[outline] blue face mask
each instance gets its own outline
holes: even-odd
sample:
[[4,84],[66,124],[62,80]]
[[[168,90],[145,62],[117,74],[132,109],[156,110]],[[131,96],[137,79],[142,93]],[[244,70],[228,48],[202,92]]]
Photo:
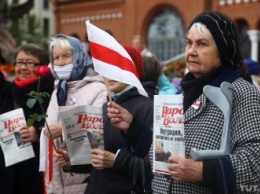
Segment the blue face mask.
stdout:
[[67,64],[69,65],[59,66],[54,66],[54,70],[60,80],[68,80],[70,79],[71,71],[72,73],[73,64]]

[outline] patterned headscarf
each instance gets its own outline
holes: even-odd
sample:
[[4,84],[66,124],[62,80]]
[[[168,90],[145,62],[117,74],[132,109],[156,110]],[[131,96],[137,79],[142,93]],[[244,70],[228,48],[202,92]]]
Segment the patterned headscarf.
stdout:
[[227,66],[229,66],[235,69],[238,69],[243,63],[243,59],[240,52],[239,47],[238,38],[235,26],[233,22],[226,16],[221,13],[213,11],[209,11],[203,13],[199,15],[192,21],[190,26],[189,29],[195,23],[201,23],[205,25],[212,35],[216,44],[220,57],[222,65]]
[[[77,38],[71,36],[67,36],[63,34],[59,34],[54,37],[54,39],[64,38],[68,40],[72,48],[73,56],[73,66],[69,81],[72,81],[81,80],[85,77],[88,67],[91,67],[93,64],[92,59],[85,53],[83,49],[82,44]],[[64,106],[66,102],[67,98],[67,87],[66,80],[59,80],[57,91],[57,97],[59,106]],[[58,77],[55,71],[54,70],[53,58],[52,54],[53,50],[53,45],[50,49],[50,60],[52,67],[53,73]]]

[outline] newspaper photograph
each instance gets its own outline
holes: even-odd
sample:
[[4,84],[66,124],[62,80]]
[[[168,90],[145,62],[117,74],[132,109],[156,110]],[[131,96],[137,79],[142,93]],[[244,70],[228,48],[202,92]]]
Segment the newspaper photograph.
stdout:
[[26,126],[26,121],[24,115],[23,109],[19,108],[0,115],[0,144],[3,151],[5,162],[5,166],[7,167],[12,165],[29,159],[34,157],[35,155],[33,148],[31,143],[24,143],[20,135],[20,128]]
[[183,104],[183,97],[181,93],[177,95],[154,95],[154,116],[153,149],[153,172],[164,174],[169,174],[167,161],[169,157],[175,155],[185,157],[184,131],[184,127]]
[[88,105],[84,105],[82,106],[78,106],[60,111],[60,117],[63,129],[64,139],[66,143],[71,164],[74,165],[91,164],[91,155],[90,151],[94,148],[100,149],[104,149],[103,128],[103,124],[102,107],[96,107]]

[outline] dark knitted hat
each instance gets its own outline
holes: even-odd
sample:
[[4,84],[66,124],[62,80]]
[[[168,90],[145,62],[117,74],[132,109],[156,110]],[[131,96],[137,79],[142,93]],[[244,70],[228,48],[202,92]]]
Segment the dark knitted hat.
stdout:
[[136,49],[131,46],[123,45],[125,46],[123,46],[130,56],[134,63],[137,70],[137,71],[139,78],[140,78],[143,72],[143,62],[142,58],[140,54]]
[[235,69],[238,69],[243,63],[243,59],[242,57],[239,49],[237,33],[236,28],[233,22],[226,16],[221,13],[212,11],[208,11],[201,14],[196,17],[192,22],[189,28],[195,23],[201,23],[205,25],[212,35],[216,44],[220,57],[222,65],[227,66],[229,66]]

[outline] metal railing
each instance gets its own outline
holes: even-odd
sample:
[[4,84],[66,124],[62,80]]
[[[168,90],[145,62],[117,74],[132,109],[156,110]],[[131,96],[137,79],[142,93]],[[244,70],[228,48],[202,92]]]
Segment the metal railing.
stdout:
[[182,53],[178,55],[167,60],[161,62],[165,65],[164,66],[170,65],[169,64],[177,61],[184,58],[185,54],[186,53]]

